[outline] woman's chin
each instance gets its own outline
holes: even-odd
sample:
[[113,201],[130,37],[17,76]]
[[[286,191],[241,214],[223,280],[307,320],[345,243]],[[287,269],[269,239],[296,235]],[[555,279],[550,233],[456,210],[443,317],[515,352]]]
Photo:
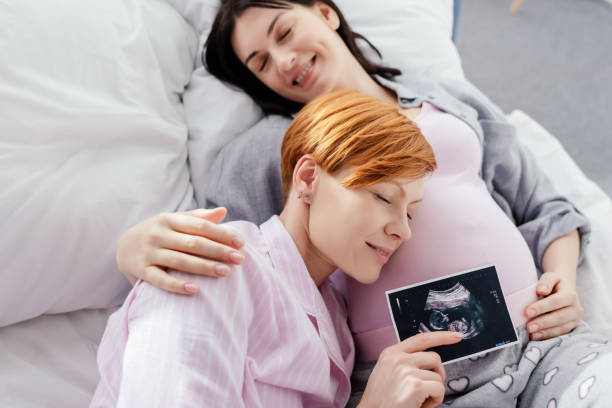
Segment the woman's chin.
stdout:
[[358,282],[362,284],[371,284],[375,282],[376,282],[380,275],[380,269],[376,271],[369,271],[364,273],[364,271],[360,271],[360,273],[355,274],[351,274],[349,275]]

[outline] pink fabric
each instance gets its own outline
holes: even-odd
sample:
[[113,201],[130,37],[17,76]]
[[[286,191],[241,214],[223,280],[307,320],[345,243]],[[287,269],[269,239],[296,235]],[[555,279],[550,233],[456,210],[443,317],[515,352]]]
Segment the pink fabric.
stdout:
[[123,307],[111,316],[98,352],[98,361],[101,377],[91,407],[119,406],[128,407],[241,407],[263,407],[344,406],[350,394],[350,376],[354,360],[354,348],[341,297],[326,283],[318,289],[312,280],[292,239],[278,218],[274,217],[259,227],[244,221],[225,224],[242,235],[247,243],[244,252],[246,259],[241,267],[234,267],[230,277],[218,280],[191,276],[202,288],[195,298],[165,292],[140,281],[129,295]]
[[492,198],[479,174],[482,158],[482,147],[473,130],[462,121],[428,103],[424,103],[420,114],[415,120],[424,135],[433,147],[439,167],[425,182],[424,200],[412,214],[413,238],[401,246],[383,269],[379,280],[371,285],[363,285],[341,274],[334,274],[333,279],[336,287],[343,292],[348,305],[349,319],[356,341],[358,360],[370,360],[377,357],[384,347],[397,342],[387,304],[384,291],[487,265],[495,265],[499,274],[503,293],[513,311],[512,316],[517,326],[526,323],[521,311],[537,299],[535,291],[528,290],[513,298],[513,294],[534,285],[537,280],[536,268],[530,251],[524,239],[517,228],[498,206]]

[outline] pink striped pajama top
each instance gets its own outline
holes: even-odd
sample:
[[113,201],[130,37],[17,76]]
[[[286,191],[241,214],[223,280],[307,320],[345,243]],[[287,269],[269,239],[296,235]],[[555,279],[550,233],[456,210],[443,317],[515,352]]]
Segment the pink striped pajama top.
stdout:
[[98,351],[98,363],[101,379],[90,406],[155,407],[342,407],[347,402],[350,392],[350,377],[354,360],[354,346],[348,326],[343,300],[327,282],[316,288],[294,243],[278,217],[274,216],[259,227],[253,224],[241,221],[225,224],[240,234],[247,243],[243,250],[245,257],[243,265],[234,267],[229,278],[214,279],[190,275],[201,287],[195,298],[166,292],[141,281],[133,288],[122,307],[110,317]]

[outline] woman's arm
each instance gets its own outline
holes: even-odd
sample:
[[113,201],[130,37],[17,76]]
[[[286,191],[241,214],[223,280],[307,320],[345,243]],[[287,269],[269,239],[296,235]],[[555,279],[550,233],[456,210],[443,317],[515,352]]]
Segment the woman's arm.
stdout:
[[[117,262],[121,271],[132,282],[142,279],[165,290],[186,294],[194,294],[199,288],[189,279],[180,279],[165,274],[165,268],[175,269],[186,273],[220,277],[226,276],[229,271],[228,265],[241,263],[242,255],[238,250],[243,246],[243,240],[222,227],[214,225],[225,217],[225,210],[216,209],[211,213],[206,210],[199,210],[178,214],[164,214],[143,222],[126,232],[119,243],[117,251]],[[206,207],[210,208],[218,204],[227,206],[229,220],[247,220],[260,225],[274,214],[279,214],[283,207],[280,167],[280,149],[284,133],[291,121],[285,117],[270,116],[260,121],[221,150],[210,167],[207,177],[208,182],[205,188],[207,200]]]
[[[485,176],[492,187],[492,196],[500,206],[514,221],[530,248],[536,265],[543,273],[541,280],[550,290],[537,290],[537,294],[546,298],[526,308],[525,314],[529,317],[538,317],[538,320],[528,323],[527,328],[533,340],[541,340],[567,333],[573,329],[582,315],[582,311],[576,290],[576,269],[583,252],[582,246],[586,245],[590,231],[589,221],[565,197],[561,196],[538,165],[534,157],[519,143],[512,125],[496,121],[484,121],[485,137],[485,156],[484,160]],[[535,315],[528,312],[535,307]]]
[[528,323],[527,328],[533,340],[542,340],[567,333],[575,328],[584,312],[576,290],[576,272],[580,251],[579,231],[575,230],[554,241],[545,251],[542,262],[544,272],[538,283],[537,294],[545,297],[527,308],[526,315],[533,319]]
[[224,218],[226,213],[224,207],[211,210],[200,209],[187,212],[162,214],[141,222],[124,233],[119,242],[116,254],[116,259],[119,270],[134,284],[137,280],[141,279],[167,291],[185,294],[193,294],[198,292],[198,284],[192,279],[184,279],[166,273],[166,268],[197,275],[224,277],[230,273],[230,267],[224,263],[240,264],[244,258],[239,250],[244,244],[243,239],[233,232],[216,224]]
[[[128,337],[121,362],[122,372],[117,407],[162,407],[179,406],[183,407],[220,406],[240,407],[244,405],[242,398],[248,335],[248,326],[253,313],[249,287],[243,274],[237,274],[219,282],[200,277],[194,278],[206,291],[206,296],[199,294],[193,298],[166,292],[143,283],[129,308],[127,321]],[[241,302],[235,302],[236,296]]]

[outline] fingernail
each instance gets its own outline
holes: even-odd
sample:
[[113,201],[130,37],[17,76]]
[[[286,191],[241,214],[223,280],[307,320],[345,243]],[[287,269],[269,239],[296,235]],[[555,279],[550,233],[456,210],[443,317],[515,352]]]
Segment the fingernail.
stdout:
[[214,269],[217,276],[221,277],[225,277],[226,276],[230,273],[230,269],[228,266],[224,265],[216,265]]
[[534,339],[538,340],[538,339],[542,338],[542,334],[540,333],[535,333],[533,336]]
[[548,287],[545,285],[538,285],[537,288],[537,290],[543,292],[548,291]]
[[536,324],[533,324],[532,326],[531,324],[529,328],[530,332],[534,332],[538,330],[539,328],[540,327]]
[[244,260],[244,256],[238,252],[233,252],[231,253],[230,253],[229,257],[232,262],[236,264],[240,264]]
[[241,247],[245,244],[244,240],[238,237],[234,237],[231,242],[232,246],[237,247]]
[[457,338],[463,338],[463,334],[459,332],[452,332],[452,335]]
[[528,309],[527,314],[528,317],[532,317],[536,315],[536,311],[533,309]]
[[196,284],[192,283],[187,283],[183,285],[186,292],[191,293],[193,294],[198,292],[198,287]]

